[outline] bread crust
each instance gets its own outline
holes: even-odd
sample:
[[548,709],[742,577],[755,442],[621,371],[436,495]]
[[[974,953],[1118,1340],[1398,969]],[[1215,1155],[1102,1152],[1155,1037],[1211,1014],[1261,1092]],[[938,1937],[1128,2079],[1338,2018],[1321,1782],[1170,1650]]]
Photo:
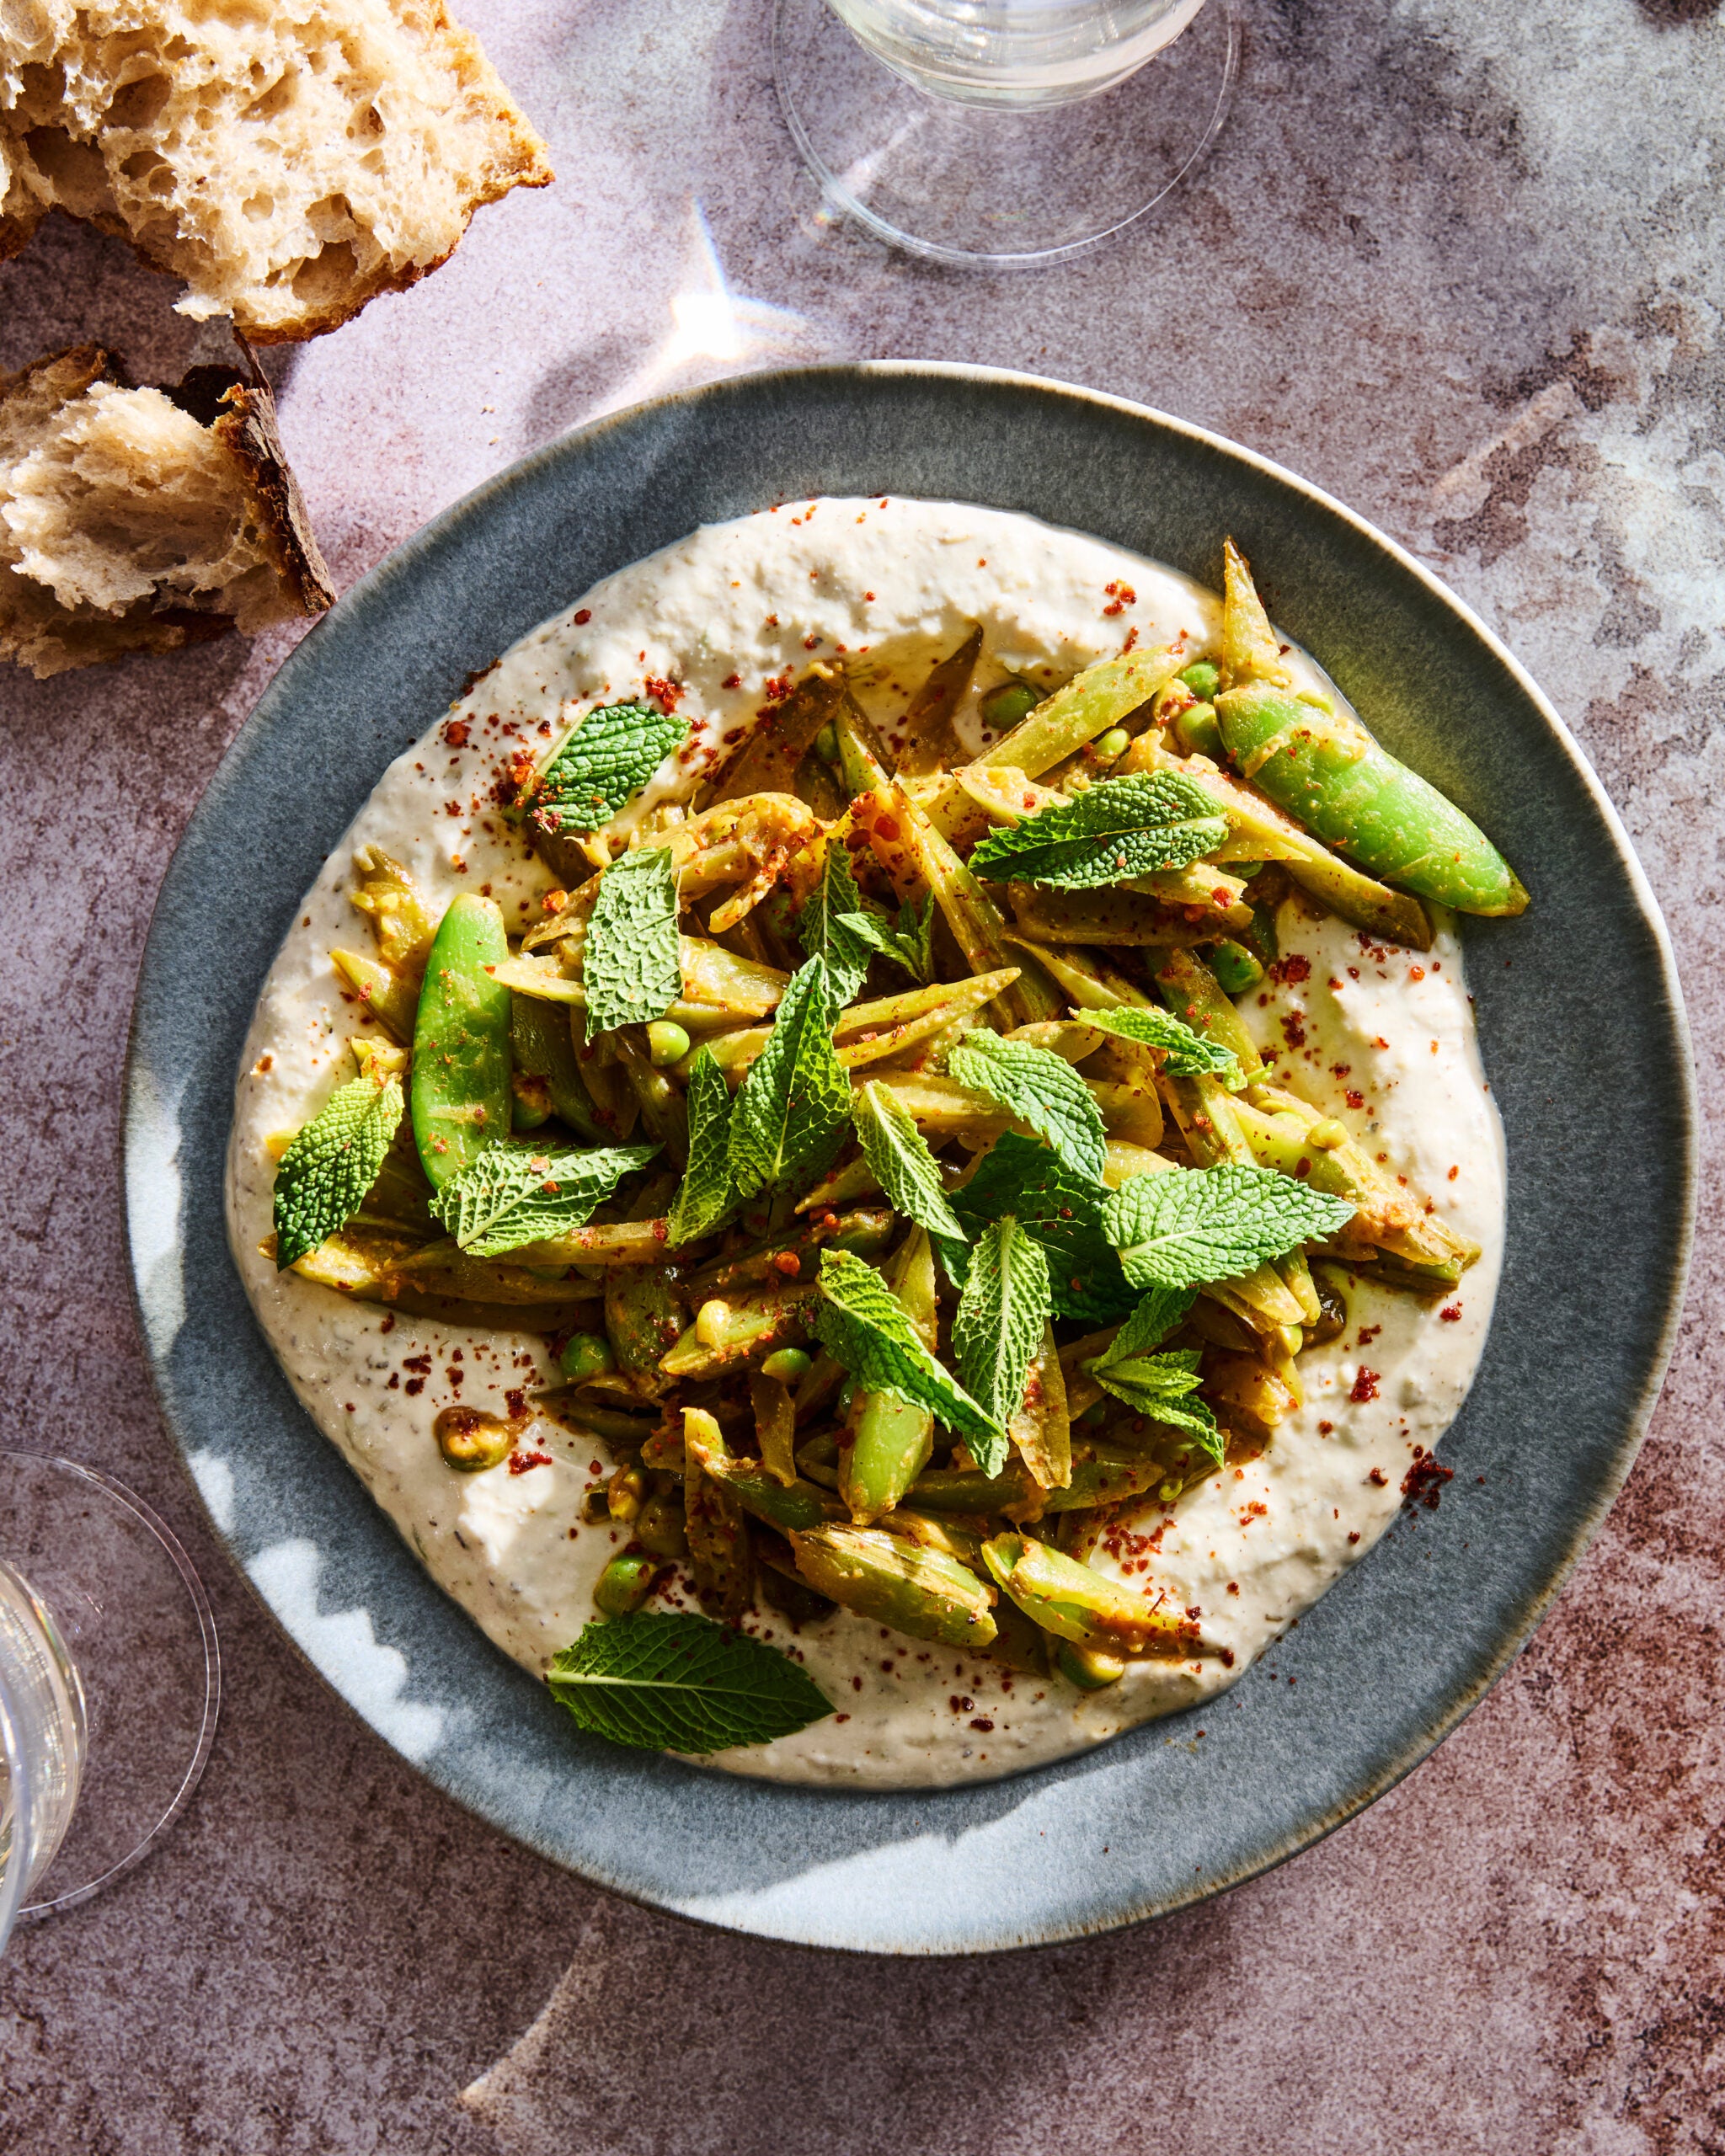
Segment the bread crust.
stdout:
[[[11,167],[11,186],[0,185],[0,259],[21,250],[51,205],[126,241],[146,266],[188,282],[183,309],[200,318],[223,312],[256,344],[302,341],[342,326],[382,292],[404,291],[450,258],[478,209],[519,187],[543,188],[554,179],[544,144],[510,97],[477,40],[431,0],[333,0],[278,5],[253,29],[225,16],[217,29],[190,0],[88,0],[29,50],[13,49],[15,96],[0,95],[0,170]],[[8,30],[0,26],[0,63],[8,59]]]
[[[214,437],[253,513],[257,536],[289,611],[315,616],[333,604],[335,592],[280,436],[270,387],[249,348],[241,345],[240,364],[199,366],[161,392]],[[188,606],[174,595],[143,599],[115,613],[60,605],[49,589],[0,564],[0,656],[12,655],[44,677],[67,668],[112,661],[135,651],[163,654],[220,638],[237,627],[236,616],[216,606]],[[0,376],[0,446],[8,413],[46,394],[57,413],[102,381],[122,388],[133,386],[121,360],[101,346],[86,344],[42,356],[9,376]],[[9,634],[6,595],[10,585],[13,603]]]

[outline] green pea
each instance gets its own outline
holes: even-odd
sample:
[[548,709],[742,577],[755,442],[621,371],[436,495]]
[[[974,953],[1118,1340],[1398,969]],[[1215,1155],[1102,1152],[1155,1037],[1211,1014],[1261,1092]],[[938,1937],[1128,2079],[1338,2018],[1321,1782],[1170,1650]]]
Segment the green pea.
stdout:
[[1226,761],[1226,752],[1214,707],[1207,702],[1200,702],[1188,707],[1178,715],[1173,724],[1180,743],[1188,754],[1201,754],[1219,763]]
[[822,762],[830,767],[837,765],[840,755],[840,746],[836,726],[829,720],[817,733],[814,744],[814,753]]
[[811,1366],[811,1357],[802,1349],[788,1348],[777,1350],[764,1360],[761,1367],[762,1374],[788,1385],[799,1384]]
[[606,1566],[593,1591],[594,1605],[604,1616],[622,1617],[637,1609],[649,1596],[659,1561],[649,1554],[624,1553],[613,1557]]
[[606,1374],[616,1369],[616,1359],[608,1339],[601,1335],[579,1331],[572,1336],[558,1354],[558,1368],[568,1379],[578,1384],[596,1375]]
[[1077,1418],[1081,1422],[1094,1427],[1100,1426],[1107,1421],[1108,1413],[1108,1402],[1098,1401],[1082,1412]]
[[1200,701],[1209,702],[1214,699],[1220,686],[1220,671],[1213,662],[1199,660],[1187,667],[1178,677]]
[[1092,744],[1092,754],[1098,762],[1111,763],[1124,754],[1130,743],[1130,737],[1124,728],[1115,727],[1107,730]]
[[687,1556],[688,1547],[684,1522],[684,1509],[681,1497],[654,1495],[643,1507],[634,1526],[635,1538],[653,1555],[669,1560],[681,1560]]
[[442,1188],[491,1145],[506,1139],[511,1123],[511,995],[490,970],[509,957],[502,910],[491,899],[465,894],[453,901],[443,916],[430,953],[416,1014],[411,1090],[412,1125],[421,1163],[434,1187]]
[[985,693],[980,699],[980,711],[985,725],[998,731],[1007,731],[1017,725],[1044,698],[1041,691],[1028,682],[1014,675]]
[[665,1070],[676,1064],[691,1052],[690,1035],[683,1027],[671,1021],[660,1020],[649,1023],[646,1029],[649,1059],[654,1067]]
[[1223,990],[1231,996],[1242,995],[1263,979],[1264,969],[1252,953],[1238,943],[1231,940],[1218,942],[1213,948],[1210,962],[1212,971]]

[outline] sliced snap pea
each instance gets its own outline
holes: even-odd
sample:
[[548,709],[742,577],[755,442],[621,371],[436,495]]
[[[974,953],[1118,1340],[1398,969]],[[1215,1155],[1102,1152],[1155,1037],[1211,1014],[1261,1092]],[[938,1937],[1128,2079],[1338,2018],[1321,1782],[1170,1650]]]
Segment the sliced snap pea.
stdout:
[[817,1591],[857,1614],[910,1636],[959,1647],[987,1646],[996,1636],[991,1590],[965,1566],[940,1551],[909,1543],[879,1529],[832,1525],[790,1535],[798,1571]]
[[447,908],[432,945],[415,1017],[411,1091],[411,1120],[422,1165],[434,1187],[441,1188],[490,1145],[506,1138],[510,1127],[511,994],[487,970],[508,958],[502,910],[491,899],[464,893]]

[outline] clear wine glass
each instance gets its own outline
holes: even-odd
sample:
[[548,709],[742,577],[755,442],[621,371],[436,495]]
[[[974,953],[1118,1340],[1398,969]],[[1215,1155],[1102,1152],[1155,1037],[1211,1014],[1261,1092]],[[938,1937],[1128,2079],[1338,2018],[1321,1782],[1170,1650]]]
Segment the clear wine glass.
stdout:
[[1001,266],[1047,262],[1092,248],[1149,213],[1194,168],[1222,125],[1237,71],[1240,35],[1233,0],[776,0],[774,79],[788,127],[821,188],[823,219],[849,215],[881,239],[940,261]]
[[0,1950],[14,1924],[80,1904],[137,1863],[190,1799],[208,1756],[220,1704],[220,1655],[207,1597],[179,1543],[141,1497],[98,1471],[39,1454],[0,1451]]

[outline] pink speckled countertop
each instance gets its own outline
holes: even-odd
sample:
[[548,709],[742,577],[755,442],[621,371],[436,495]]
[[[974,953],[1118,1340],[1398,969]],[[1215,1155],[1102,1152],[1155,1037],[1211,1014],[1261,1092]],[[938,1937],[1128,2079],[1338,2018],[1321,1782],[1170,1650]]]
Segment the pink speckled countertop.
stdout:
[[[85,1909],[17,1935],[0,1972],[0,2147],[35,2156],[707,2156],[1276,2152],[1276,2156],[1653,2156],[1725,2149],[1725,1686],[1722,1686],[1722,1218],[1712,1156],[1690,1310],[1653,1433],[1624,1496],[1549,1623],[1478,1712],[1393,1795],[1294,1865],[1162,1926],[1031,1956],[918,1966],[841,1959],[704,1932],[609,1899],[499,1838],[418,1780],[291,1652],[207,1537],[150,1397],[125,1279],[116,1144],[119,1070],[139,952],[157,886],[191,807],[290,639],[281,635],[34,684],[3,678],[4,782],[7,1436],[102,1465],[140,1488],[185,1535],[217,1604],[230,1690],[212,1760],[191,1812],[144,1867]],[[1251,0],[1241,94],[1216,157],[1161,220],[1111,251],[1044,273],[982,279],[908,263],[819,221],[772,99],[762,1],[486,0],[462,9],[552,143],[559,184],[487,211],[442,272],[312,347],[270,354],[285,434],[338,583],[344,587],[427,516],[522,452],[604,409],[740,365],[889,355],[969,359],[1039,371],[1149,401],[1280,458],[1354,504],[1437,568],[1518,650],[1563,710],[1618,803],[1670,919],[1695,1022],[1706,1107],[1722,1106],[1721,787],[1725,780],[1725,225],[1717,168],[1725,41],[1717,0],[1572,0],[1482,10],[1466,0]],[[85,337],[110,343],[145,376],[177,372],[192,343],[173,293],[115,244],[56,218],[0,276],[0,367]],[[729,290],[729,346],[703,355],[672,312],[678,295]],[[1576,1102],[1609,1144],[1609,1103]]]

